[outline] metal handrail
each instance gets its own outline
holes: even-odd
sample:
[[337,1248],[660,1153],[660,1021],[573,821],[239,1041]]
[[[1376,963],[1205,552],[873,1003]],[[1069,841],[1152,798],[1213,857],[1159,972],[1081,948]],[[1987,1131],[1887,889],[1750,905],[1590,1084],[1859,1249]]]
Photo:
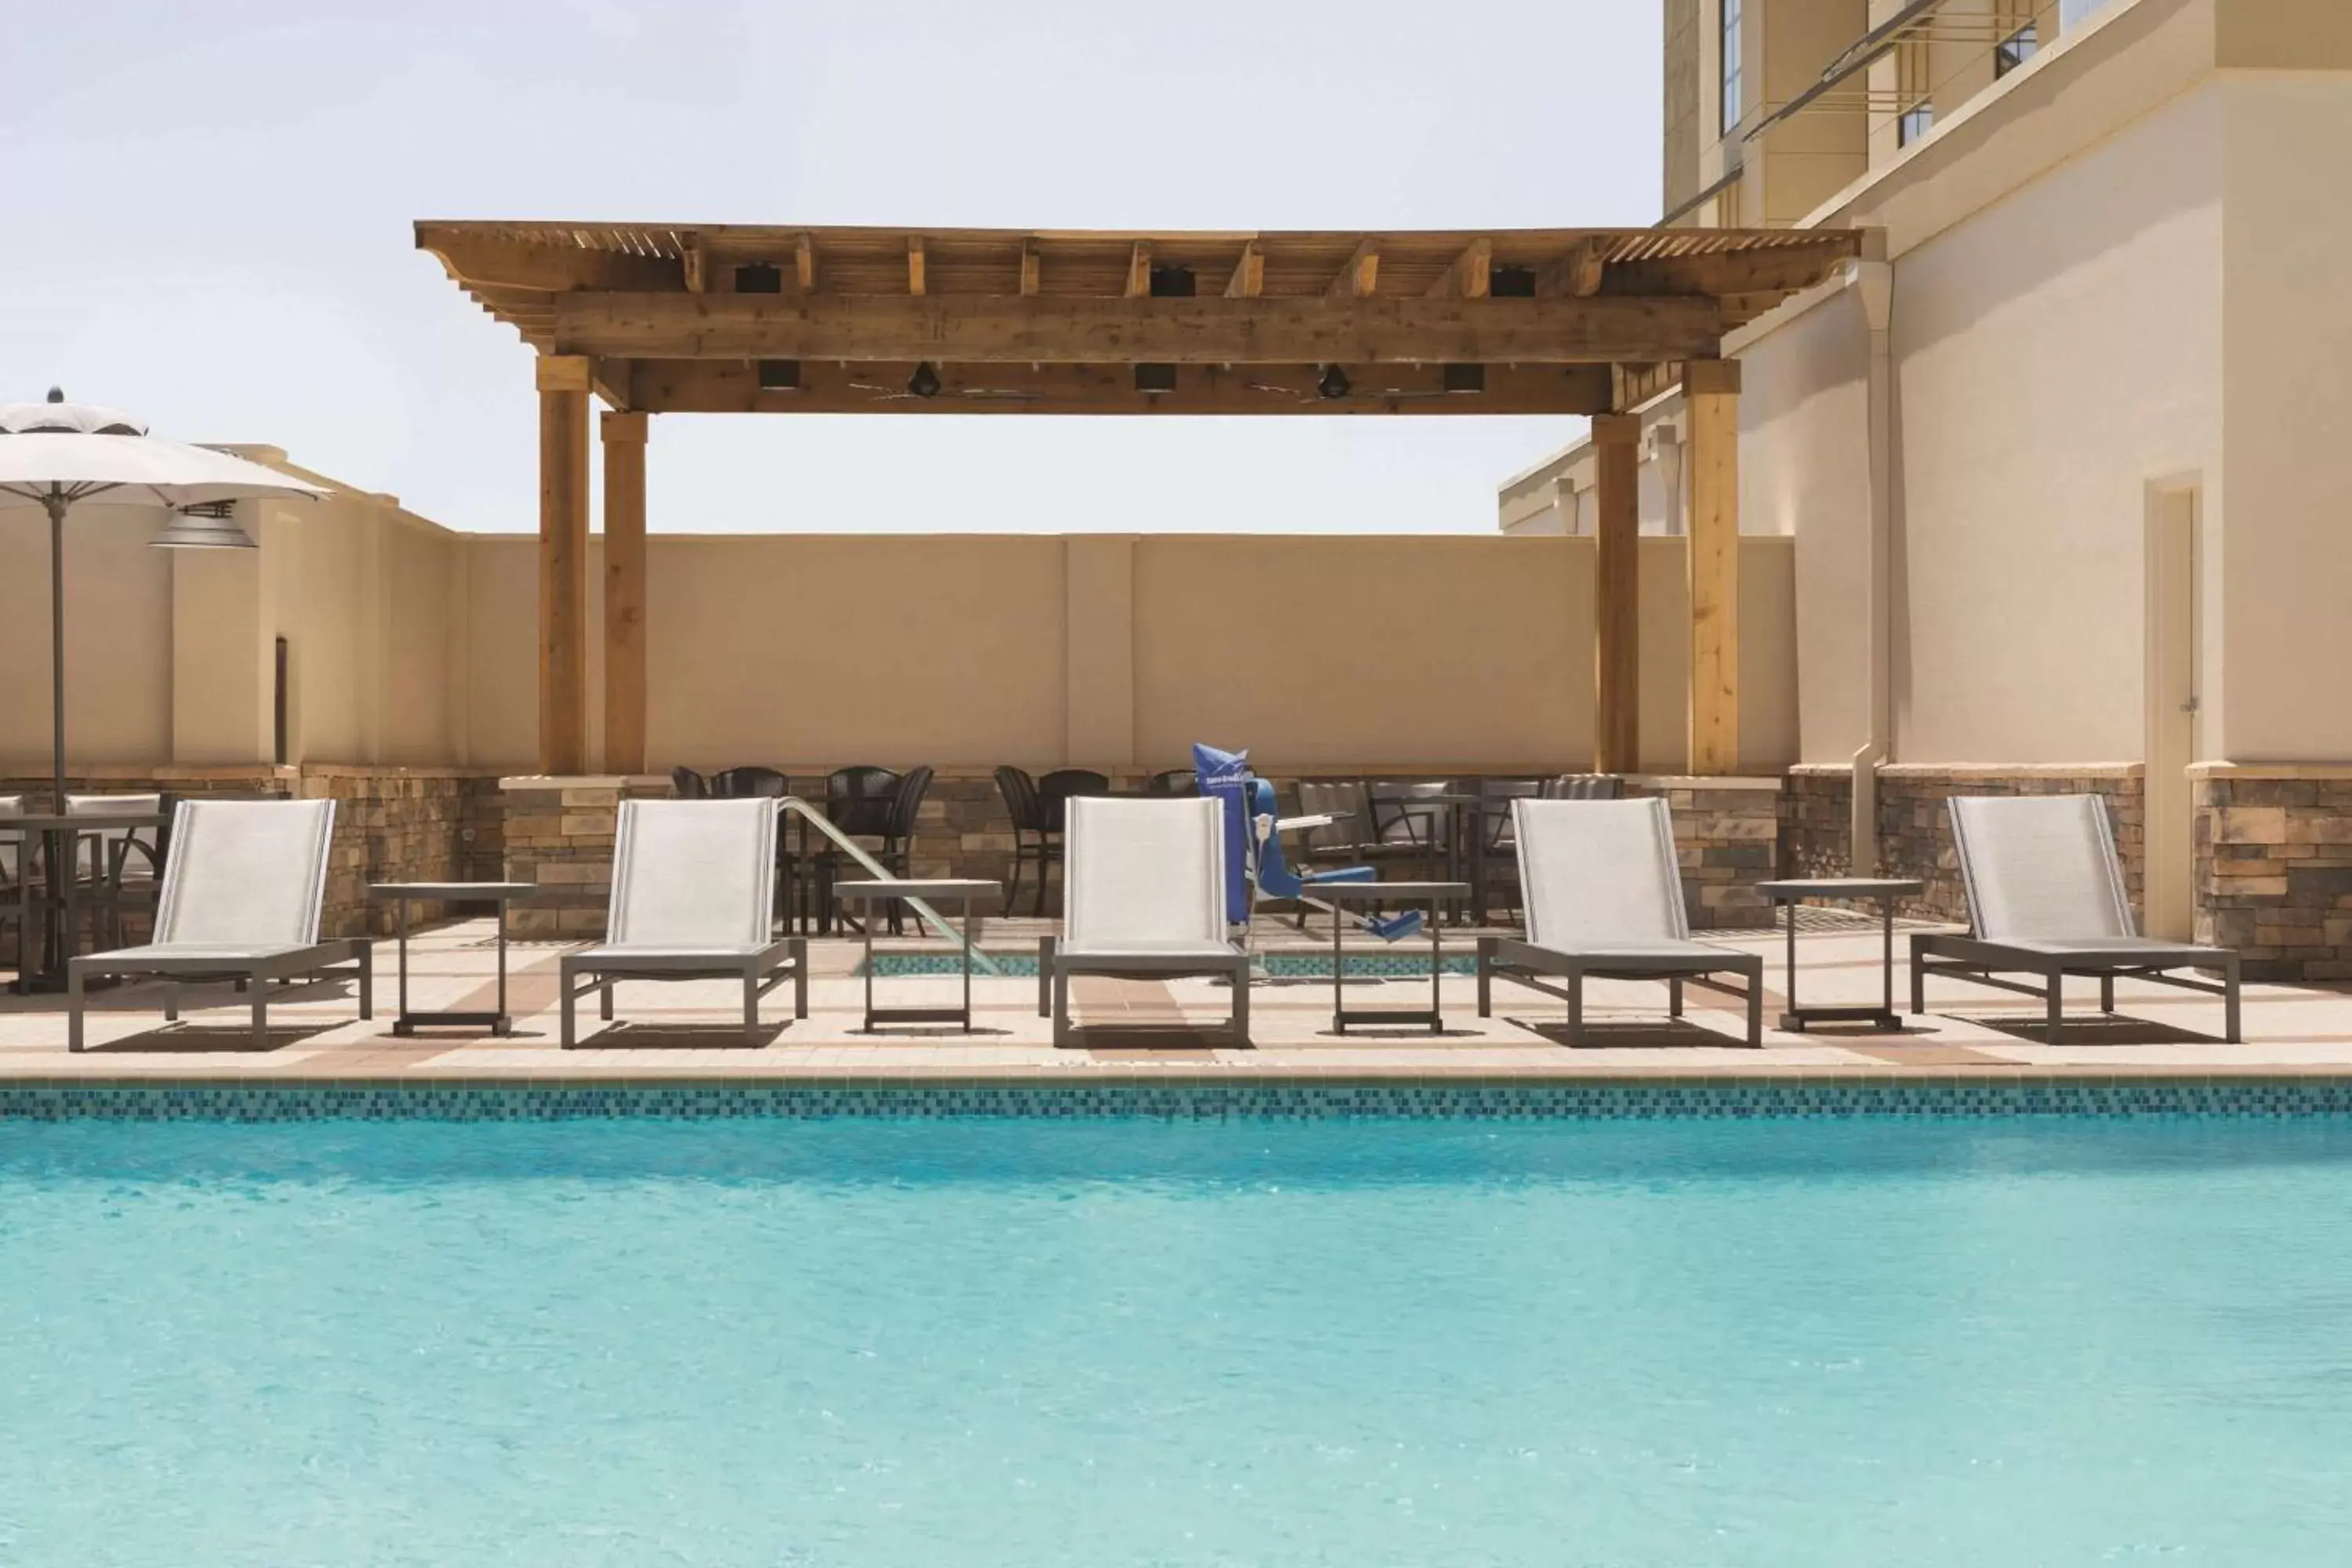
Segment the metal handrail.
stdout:
[[[797,796],[785,795],[779,799],[780,809],[799,815],[878,880],[895,879],[893,874],[851,838],[817,806]],[[964,952],[968,949],[961,933],[922,900],[909,898],[904,900],[922,920]],[[1005,972],[979,946],[968,947],[971,961],[988,974],[1001,977]],[[870,909],[866,916],[868,921],[877,917]]]

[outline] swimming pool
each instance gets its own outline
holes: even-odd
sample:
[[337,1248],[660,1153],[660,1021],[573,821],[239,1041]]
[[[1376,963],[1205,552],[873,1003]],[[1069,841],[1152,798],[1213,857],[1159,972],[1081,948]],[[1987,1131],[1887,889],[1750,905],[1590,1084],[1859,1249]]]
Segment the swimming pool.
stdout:
[[0,1124],[0,1562],[19,1568],[104,1563],[996,1564],[2052,1563],[2153,1560],[2335,1563],[2352,1531],[2352,1120],[2042,1119],[2011,1121],[1243,1122],[937,1121]]

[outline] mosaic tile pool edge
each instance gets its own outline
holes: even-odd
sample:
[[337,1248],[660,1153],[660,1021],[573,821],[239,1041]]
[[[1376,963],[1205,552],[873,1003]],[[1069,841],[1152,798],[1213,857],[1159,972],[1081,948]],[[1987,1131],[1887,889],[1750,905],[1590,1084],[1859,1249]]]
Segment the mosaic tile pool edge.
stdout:
[[1126,1116],[1167,1120],[1463,1119],[1507,1120],[1832,1118],[1864,1116],[1990,1118],[2044,1115],[2291,1117],[2352,1114],[2352,1077],[2250,1077],[1853,1081],[1507,1082],[1137,1083],[763,1084],[686,1082],[508,1084],[453,1082],[0,1084],[0,1120],[231,1121],[397,1120],[511,1121],[638,1117],[678,1119],[1001,1117],[1061,1119]]

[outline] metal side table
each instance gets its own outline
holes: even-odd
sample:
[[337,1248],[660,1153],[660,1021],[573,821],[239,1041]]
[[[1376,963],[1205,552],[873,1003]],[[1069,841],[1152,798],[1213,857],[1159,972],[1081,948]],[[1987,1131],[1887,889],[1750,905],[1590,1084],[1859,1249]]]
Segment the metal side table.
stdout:
[[[863,969],[865,980],[864,1031],[871,1034],[881,1024],[954,1023],[969,1035],[971,1029],[971,986],[974,927],[972,909],[977,899],[1002,897],[1002,884],[996,880],[944,879],[890,879],[836,882],[832,889],[835,902],[864,905]],[[877,1008],[874,1003],[875,961],[874,932],[880,903],[905,898],[960,906],[963,942],[961,955],[961,1005],[954,1008],[923,1007]]]
[[1332,947],[1334,1000],[1333,1030],[1344,1036],[1351,1024],[1421,1024],[1433,1035],[1442,1032],[1440,985],[1442,977],[1440,910],[1446,902],[1468,896],[1469,885],[1460,881],[1310,882],[1307,890],[1312,897],[1329,902],[1342,913],[1347,906],[1391,907],[1418,904],[1423,906],[1431,967],[1430,1005],[1426,1010],[1405,1008],[1347,1008],[1344,1000],[1344,936],[1348,921],[1335,911]]
[[[1757,885],[1757,890],[1786,908],[1786,1010],[1777,1024],[1780,1029],[1802,1033],[1810,1024],[1826,1022],[1869,1022],[1886,1031],[1899,1031],[1903,1026],[1895,1006],[1894,967],[1894,920],[1895,900],[1902,896],[1919,893],[1925,889],[1922,880],[1903,879],[1826,878],[1767,881]],[[1796,988],[1796,905],[1808,899],[1856,900],[1876,899],[1881,906],[1883,943],[1883,1002],[1878,1005],[1853,1005],[1804,1007],[1798,1005]]]
[[[508,948],[507,907],[511,901],[536,897],[542,889],[537,883],[397,882],[371,884],[371,900],[394,904],[398,951],[398,1011],[392,1027],[394,1036],[412,1036],[419,1026],[487,1026],[494,1036],[508,1037],[513,1032],[508,1004]],[[412,1011],[408,1001],[410,904],[417,902],[493,903],[497,910],[496,969],[497,976],[496,1008],[491,1011],[465,1010]]]

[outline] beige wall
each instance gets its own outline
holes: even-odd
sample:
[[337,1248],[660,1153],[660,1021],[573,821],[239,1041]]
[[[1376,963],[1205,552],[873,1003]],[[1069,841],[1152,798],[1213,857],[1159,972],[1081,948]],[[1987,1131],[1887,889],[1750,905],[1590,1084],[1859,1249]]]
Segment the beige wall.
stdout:
[[[1591,761],[1593,568],[1591,539],[1219,536],[655,536],[649,549],[649,762],[657,768],[761,763],[796,771],[851,762],[1153,767],[1177,764],[1196,738],[1250,746],[1271,766],[1580,770]],[[93,521],[80,553],[77,606],[104,591],[117,601],[83,642],[91,656],[74,678],[92,717],[73,749],[86,762],[231,762],[266,759],[271,741],[271,642],[284,635],[293,648],[294,759],[530,770],[536,752],[535,538],[453,535],[362,496],[312,509],[272,505],[254,519],[261,551],[175,555],[146,549],[152,520]],[[1745,762],[1768,768],[1797,754],[1794,550],[1786,538],[1744,541],[1742,610]],[[1687,620],[1683,541],[1645,538],[1642,554],[1644,766],[1667,773],[1683,768]],[[28,765],[46,754],[47,705],[9,690],[0,754]],[[5,625],[18,665],[39,670],[43,618],[13,614]],[[27,559],[17,530],[0,537],[1,569]],[[0,569],[11,594],[36,574]]]
[[2203,475],[2211,511],[2221,470],[2221,96],[2208,89],[2176,102],[1896,261],[1892,325],[1896,416],[1893,702],[1896,754],[1907,762],[2054,762],[2136,757],[2141,753],[2142,542],[2149,482]]
[[[148,548],[158,521],[151,510],[91,504],[73,509],[64,530],[67,574],[66,658],[69,759],[141,763],[170,761],[173,721],[171,552]],[[50,753],[51,691],[48,523],[42,510],[13,507],[0,510],[0,755],[15,771],[46,773]]]
[[2214,89],[2222,118],[2229,194],[2221,266],[2230,283],[2221,322],[2229,493],[2220,530],[2220,600],[2207,649],[2219,646],[2221,682],[2209,684],[2208,732],[2219,730],[2215,753],[2241,762],[2352,760],[2352,704],[2343,677],[2352,667],[2352,296],[2345,274],[2352,246],[2352,189],[2327,166],[2332,151],[2352,143],[2352,79],[2342,74],[2264,71],[2229,75]]

